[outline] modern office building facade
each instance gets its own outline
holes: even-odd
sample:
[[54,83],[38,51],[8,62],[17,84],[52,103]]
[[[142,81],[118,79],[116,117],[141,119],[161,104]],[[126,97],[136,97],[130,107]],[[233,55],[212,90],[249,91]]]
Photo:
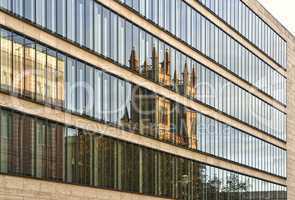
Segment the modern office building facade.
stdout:
[[295,129],[295,115],[291,112],[295,106],[292,93],[295,89],[293,78],[295,74],[295,38],[280,24],[255,0],[56,0],[0,0],[0,184],[0,199],[178,199],[217,200],[268,199],[279,200],[292,199],[295,195],[295,142],[292,136]]

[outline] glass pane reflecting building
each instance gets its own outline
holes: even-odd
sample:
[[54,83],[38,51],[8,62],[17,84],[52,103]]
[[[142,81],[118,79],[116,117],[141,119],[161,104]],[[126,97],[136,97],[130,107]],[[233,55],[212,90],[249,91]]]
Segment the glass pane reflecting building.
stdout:
[[255,0],[244,1],[184,0],[0,0],[0,180],[4,198],[26,198],[41,199],[46,197],[82,199],[169,199],[192,200],[261,200],[265,199],[286,200],[295,195],[295,190],[292,186],[295,154],[292,150],[292,134],[295,129],[295,116],[291,111],[295,105],[292,93],[295,89],[292,79],[295,73],[294,37]]

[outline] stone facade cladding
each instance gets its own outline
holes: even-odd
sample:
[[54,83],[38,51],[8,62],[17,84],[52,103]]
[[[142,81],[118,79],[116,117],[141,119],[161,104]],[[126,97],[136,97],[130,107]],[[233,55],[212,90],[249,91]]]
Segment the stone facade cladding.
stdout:
[[62,200],[108,200],[110,199],[115,200],[146,200],[150,199],[159,200],[161,199],[164,200],[164,198],[159,198],[148,196],[126,193],[94,188],[73,185],[50,182],[44,181],[28,178],[15,177],[3,175],[0,175],[0,199],[7,200]]

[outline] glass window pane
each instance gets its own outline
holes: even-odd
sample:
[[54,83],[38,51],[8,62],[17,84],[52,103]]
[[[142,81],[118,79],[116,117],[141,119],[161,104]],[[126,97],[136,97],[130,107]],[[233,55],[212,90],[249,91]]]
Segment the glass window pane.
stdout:
[[69,57],[67,59],[67,90],[66,88],[67,96],[67,109],[72,112],[75,112],[76,110],[76,73],[76,61],[73,59]]
[[62,107],[64,106],[65,94],[65,84],[66,84],[65,80],[66,60],[66,56],[60,53],[58,53],[57,60],[57,100],[56,105],[60,107]]
[[14,34],[13,37],[13,90],[14,92],[19,94],[23,94],[24,82],[24,77],[25,79],[24,72],[24,38],[16,34]]
[[46,47],[39,45],[37,45],[36,48],[36,99],[41,102],[45,101],[45,97],[46,71]]
[[50,30],[54,32],[56,32],[56,1],[54,0],[47,0],[47,3],[46,8],[47,8],[46,12],[47,18],[46,17],[47,22],[46,23],[46,27]]
[[[66,0],[57,0],[57,20],[58,18],[57,23],[57,33],[63,36],[64,38],[66,35]],[[40,0],[36,0],[38,1]]]
[[8,10],[12,9],[11,8],[11,0],[1,0],[0,2],[0,6]]
[[45,11],[46,5],[45,7],[46,3],[45,0],[37,0],[36,3],[36,23],[41,26],[44,27],[45,27],[46,23],[46,18],[45,13],[47,12]]
[[121,80],[119,80],[118,83],[118,115],[119,125],[122,126],[124,125],[124,120],[129,121],[129,116],[125,115],[126,114],[125,111],[125,104],[126,106],[125,97],[125,81]]
[[77,5],[76,6],[76,17],[77,15],[76,23],[77,21],[76,28],[76,40],[80,45],[84,46],[85,44],[85,27],[86,29],[85,22],[85,4],[84,0],[76,0]]
[[100,54],[102,53],[101,48],[102,50],[102,8],[99,4],[95,4],[94,17],[94,48],[95,52],[96,52]]
[[67,0],[67,38],[73,41],[75,41],[76,37],[76,30],[75,25],[76,19],[75,4],[75,0]]
[[106,122],[110,122],[110,91],[110,75],[106,74],[108,73],[103,73],[103,94],[102,92],[103,100],[103,120]]
[[118,79],[116,77],[112,76],[111,77],[111,98],[110,96],[111,103],[111,107],[110,111],[111,117],[111,123],[115,124],[116,126],[118,123]]
[[35,79],[35,59],[36,53],[35,48],[35,44],[33,41],[26,39],[25,42],[25,88],[25,96],[32,98],[34,98],[35,94],[35,88],[36,84]]
[[126,22],[126,35],[125,39],[126,43],[126,48],[125,53],[126,51],[125,65],[129,67],[130,67],[130,61],[132,49],[133,48],[132,45],[132,24],[127,21]]
[[[107,57],[110,57],[110,27],[111,29],[110,20],[110,11],[108,9],[104,8],[103,9],[103,41],[102,39],[103,45],[103,55]],[[133,40],[128,40],[131,41]]]
[[1,29],[1,73],[1,89],[8,90],[10,90],[12,85],[12,33]]
[[86,115],[93,117],[94,111],[94,105],[93,107],[94,101],[94,71],[92,66],[86,65],[85,80],[85,97]]
[[26,0],[25,7],[25,18],[26,18],[31,21],[34,22],[35,22],[35,0]]
[[87,31],[85,32],[86,36],[86,47],[90,49],[93,49],[93,25],[94,21],[93,16],[93,9],[94,1],[92,0],[86,0],[86,13],[85,11],[86,24],[85,24]]
[[118,18],[117,14],[113,13],[111,13],[111,30],[110,32],[111,36],[110,34],[111,50],[111,58],[115,61],[119,60],[118,59],[117,53],[118,51]]
[[[13,12],[18,15],[23,16],[23,9],[24,11],[23,6],[23,0],[12,0],[13,8]],[[2,2],[6,2],[4,1],[6,0],[2,1]]]
[[77,75],[76,73],[77,80],[76,85],[77,83],[77,111],[79,114],[83,114],[85,110],[85,64],[78,61],[77,62]]
[[95,70],[94,84],[94,112],[95,118],[99,120],[102,120],[102,87],[102,72],[99,70]]
[[47,74],[46,75],[46,99],[49,104],[54,104],[55,100],[56,102],[57,88],[57,65],[56,52],[50,49],[47,49],[47,66],[46,70]]

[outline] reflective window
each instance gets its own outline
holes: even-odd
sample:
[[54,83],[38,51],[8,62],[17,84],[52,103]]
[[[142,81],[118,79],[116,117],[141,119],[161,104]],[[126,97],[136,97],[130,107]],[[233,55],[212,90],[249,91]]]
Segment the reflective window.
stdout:
[[[174,10],[174,1],[163,1],[165,0],[159,2],[155,1],[156,7],[159,11],[155,10],[155,12],[160,14],[159,20],[151,19],[161,27],[175,35],[179,38],[193,47],[195,47],[207,56],[213,59],[223,66],[249,82],[284,104],[286,104],[285,97],[286,93],[282,91],[279,92],[274,89],[273,80],[269,78],[265,79],[265,83],[261,84],[260,75],[254,78],[247,73],[249,66],[242,62],[249,60],[243,58],[249,54],[251,55],[250,60],[253,60],[258,71],[263,70],[270,69],[271,73],[272,74],[277,72],[266,63],[262,62],[262,60],[221,30],[213,23],[193,9],[182,0],[175,0],[176,14],[169,17]],[[225,1],[215,2],[208,0],[206,6],[208,6],[216,12],[222,7],[226,9],[220,14],[227,13],[225,18],[242,32],[248,33],[249,22],[248,18],[249,10],[246,6],[239,1],[233,3],[229,3]],[[262,35],[265,30],[261,20],[255,18],[255,29],[257,33],[257,41],[262,47],[265,45],[262,38]],[[274,34],[275,41],[274,44],[275,51],[277,55],[274,55],[282,65],[279,56],[284,51],[283,47],[284,41],[279,42],[277,34]],[[149,6],[140,8],[140,12],[137,8],[137,10],[142,15],[149,19]],[[273,85],[272,89],[268,90],[266,89],[265,85]],[[287,81],[282,75],[278,75],[283,79],[283,83]],[[196,23],[193,22],[194,18],[196,14]],[[195,34],[198,42],[194,41]],[[195,24],[201,27],[194,27]],[[265,51],[265,47],[261,49]],[[176,18],[174,21],[174,15]]]
[[[46,27],[50,30],[54,32],[56,32],[56,8],[57,10],[56,5],[56,0],[46,0],[46,16],[47,14],[46,21]],[[59,18],[58,20],[60,20]]]
[[36,86],[35,79],[35,64],[36,60],[35,58],[36,54],[35,47],[35,42],[27,39],[25,41],[25,57],[24,74],[22,74],[22,81],[24,76],[24,90],[25,96],[33,98],[35,97],[35,84]]
[[14,74],[13,81],[13,89],[15,93],[18,93],[23,94],[24,82],[24,77],[25,79],[24,73],[25,75],[24,68],[24,57],[25,59],[24,52],[24,42],[25,42],[23,37],[19,36],[16,34],[14,34],[13,37],[13,53],[12,51],[13,58],[12,63],[13,69],[12,69]]
[[12,33],[2,29],[0,30],[1,36],[1,60],[1,88],[6,90],[10,90],[12,85]]
[[85,72],[85,93],[85,111],[86,115],[91,116],[89,117],[94,117],[94,112],[92,104],[93,106],[94,104],[94,84],[94,68],[88,65],[86,65]]
[[[12,0],[12,8],[13,12],[17,14],[18,15],[23,16],[24,7],[23,6],[23,0]],[[5,0],[1,2],[3,3],[1,4],[0,5],[5,8],[7,6],[3,5],[6,4]]]
[[102,120],[102,96],[103,98],[102,89],[102,72],[98,70],[95,70],[94,79],[94,112],[95,119],[100,120]]
[[85,64],[80,62],[77,62],[76,82],[77,86],[76,88],[77,92],[76,103],[76,111],[80,114],[84,114],[85,110],[85,85],[84,87],[85,79]]
[[55,105],[56,98],[57,92],[57,81],[57,66],[56,51],[50,50],[52,49],[47,49],[46,65],[46,97],[47,95],[46,102]]
[[[285,164],[281,165],[281,169],[277,172],[267,168],[265,163],[274,161],[274,157],[265,157],[265,142],[256,138],[252,139],[254,144],[253,151],[258,153],[257,160],[253,153],[246,151],[247,142],[251,137],[242,131],[234,130],[225,134],[223,128],[234,129],[223,124],[219,125],[213,119],[203,116],[200,122],[196,121],[198,113],[182,105],[143,88],[104,72],[77,59],[72,58],[63,53],[59,52],[20,35],[6,30],[2,28],[0,41],[1,53],[1,89],[7,92],[13,92],[20,97],[26,97],[49,106],[57,106],[78,115],[86,115],[100,121],[129,130],[147,136],[178,145],[216,155],[248,166],[253,167],[281,176],[285,176]],[[170,88],[189,98],[194,98],[210,106],[214,106],[224,112],[266,132],[265,126],[272,127],[270,134],[277,138],[286,140],[286,115],[222,77],[181,53],[174,50],[166,44],[150,35],[143,32],[135,26],[131,26],[131,34],[138,39],[131,43],[133,47],[128,62],[131,68],[140,72],[147,78],[158,82],[165,87]],[[210,126],[205,128],[205,133],[196,132],[201,130],[193,128],[195,123],[201,123]],[[216,144],[217,138],[223,138],[221,147]],[[247,164],[245,160],[248,156],[253,158],[253,162]],[[269,156],[277,148],[272,146],[268,153]],[[144,46],[146,51],[139,51],[140,44]],[[287,152],[279,148],[279,153],[283,155]],[[250,104],[248,108],[240,105]],[[200,141],[195,141],[199,134]],[[281,162],[286,162],[285,157]],[[236,153],[232,154],[233,148]],[[198,142],[202,145],[197,146]]]
[[76,34],[76,41],[81,45],[85,46],[85,12],[85,0],[76,0]]
[[[66,0],[57,0],[57,7],[56,5],[57,13],[57,32],[58,34],[64,36],[62,37],[66,37]],[[36,0],[38,1],[40,0]],[[90,32],[92,32],[91,30]]]
[[[286,78],[266,63],[220,29],[205,17],[201,15],[194,9],[182,0],[165,0],[161,1],[157,0],[145,1],[131,0],[129,1],[121,1],[139,13],[173,34],[191,46],[195,48],[224,67],[280,102],[286,105],[286,91],[283,86],[286,85]],[[93,0],[62,0],[58,1],[54,0],[28,0],[24,6],[23,11],[25,18],[46,28],[51,31],[63,36],[72,41],[76,42],[80,45],[88,48],[126,66],[129,66],[129,60],[133,45],[130,44],[135,40],[129,27],[133,25],[119,17],[117,27],[114,16],[118,16],[117,15]],[[254,43],[263,50],[276,61],[284,67],[286,66],[286,59],[287,47],[286,42],[257,16],[250,11],[241,1],[235,1],[233,5],[224,0],[216,2],[208,0],[201,2],[217,13],[241,32],[246,33],[253,32],[252,39],[255,39]],[[21,4],[19,0],[15,0],[11,3],[5,1],[1,2],[3,7],[21,16]],[[116,37],[116,29],[118,33],[118,57],[116,58],[112,49],[114,44],[109,44],[114,40],[110,37]],[[258,74],[254,70],[248,74],[248,68],[257,69]],[[261,79],[262,71],[265,76]],[[271,79],[274,75],[278,79]],[[244,37],[250,37],[247,33]],[[265,73],[268,69],[270,73]],[[122,25],[126,23],[126,27]],[[262,38],[262,34],[266,36]],[[250,29],[254,31],[248,31]],[[252,64],[244,63],[248,62]]]
[[110,90],[111,89],[110,76],[108,74],[104,73],[103,74],[103,89],[102,95],[103,99],[102,98],[103,106],[103,120],[106,122],[110,122],[111,104],[110,97],[111,99]]
[[43,102],[45,101],[45,97],[46,79],[46,47],[40,46],[42,45],[37,44],[36,47],[36,97],[37,101]]
[[[95,23],[94,30],[94,48],[95,52],[102,53],[102,8],[99,4],[95,4],[94,13],[94,25]],[[124,41],[123,39],[122,41]]]
[[[285,69],[287,64],[286,57],[286,41],[281,37],[266,23],[247,6],[240,0],[229,3],[227,0],[216,1],[208,0],[201,0],[200,2],[214,12],[225,21],[253,43],[275,61]],[[215,10],[212,5],[213,4],[215,5]],[[228,15],[224,15],[225,12]]]
[[[95,25],[94,27],[94,2],[91,0],[85,0],[85,35],[85,44],[87,48],[92,49],[93,49],[94,44],[93,46],[94,41],[93,39],[94,29]],[[115,33],[118,31],[114,31]],[[117,49],[117,48],[118,47],[114,48]]]
[[[33,21],[35,20],[35,0],[28,0],[24,5],[24,15],[26,19]],[[5,0],[4,1],[5,3]]]
[[4,0],[0,2],[0,6],[8,10],[12,9],[11,8],[11,1],[9,0]]
[[67,0],[67,38],[73,41],[77,40],[76,39],[76,29],[75,22],[77,21],[76,18],[77,14],[76,16],[75,4],[75,0]]
[[[110,57],[111,56],[110,51],[110,34],[111,36],[110,29],[111,25],[110,24],[110,11],[108,9],[104,8],[103,9],[103,38],[102,42],[103,46],[103,55]],[[129,41],[131,41],[130,39]]]
[[67,60],[67,73],[66,71],[67,79],[67,90],[66,88],[67,96],[67,101],[66,103],[67,107],[66,107],[69,111],[74,112],[75,112],[76,108],[76,71],[76,60],[73,59],[68,57]]
[[210,166],[155,150],[105,136],[101,137],[99,132],[95,133],[61,124],[25,114],[1,108],[0,113],[0,160],[0,170],[2,174],[23,176],[58,182],[69,183],[128,192],[133,192],[166,198],[179,199],[214,199],[218,200],[227,199],[262,199],[266,197],[276,200],[287,200],[287,189],[285,187],[251,177]]
[[[36,3],[36,23],[43,27],[47,26],[46,25],[46,0],[37,0]],[[58,16],[61,17],[60,12],[58,12]],[[22,1],[24,0],[20,0]],[[61,0],[60,2],[62,2]],[[60,6],[59,8],[61,8]],[[61,11],[60,9],[59,11]]]

